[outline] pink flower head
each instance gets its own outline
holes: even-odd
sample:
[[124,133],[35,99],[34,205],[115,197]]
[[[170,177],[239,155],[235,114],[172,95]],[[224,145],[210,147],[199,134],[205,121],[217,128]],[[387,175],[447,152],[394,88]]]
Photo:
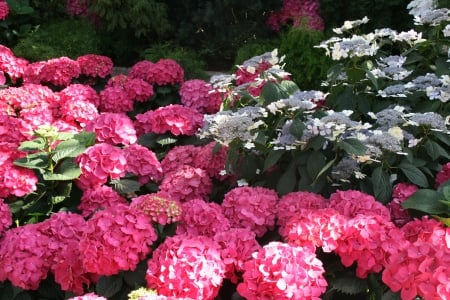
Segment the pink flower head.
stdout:
[[154,193],[156,194],[149,194],[141,195],[131,199],[131,206],[140,211],[141,211],[150,218],[152,222],[157,223],[161,225],[165,225],[177,222],[179,221],[182,213],[182,208],[179,202],[166,197],[162,194]]
[[11,211],[9,205],[6,204],[3,199],[0,198],[0,237],[1,237],[4,231],[9,228],[12,224],[12,216]]
[[193,166],[197,165],[193,162],[197,156],[197,152],[199,151],[199,148],[193,145],[178,145],[180,146],[175,146],[168,151],[164,157],[161,162],[161,166],[164,173],[167,173],[172,171],[176,171],[179,167],[179,166],[183,164]]
[[162,179],[163,175],[163,171],[160,162],[159,162],[155,153],[147,148],[138,144],[133,144],[128,146],[123,149],[127,162],[127,172],[135,174],[138,178],[140,184],[145,184],[151,181],[158,182]]
[[99,114],[96,106],[91,102],[84,100],[80,100],[76,99],[78,100],[61,101],[60,105],[60,109],[61,119],[71,124],[75,124],[81,128],[84,128],[88,123],[97,118]]
[[41,281],[46,278],[51,266],[51,252],[48,251],[48,246],[51,241],[49,237],[40,231],[41,223],[36,224],[29,224],[14,228],[5,231],[0,244],[0,281],[9,280],[15,286],[27,290],[37,290]]
[[446,244],[450,245],[450,237],[448,234],[450,233],[445,227],[443,223],[433,218],[424,215],[421,219],[415,219],[405,224],[401,229],[405,236],[405,239],[412,243],[419,241],[424,241],[433,245]]
[[2,163],[2,167],[0,173],[0,198],[8,198],[9,196],[13,196],[22,197],[36,190],[37,188],[38,179],[35,173],[30,169],[14,165],[13,161],[19,157],[15,155],[7,155],[7,157],[2,157],[2,159],[6,159]]
[[104,209],[115,206],[119,204],[128,204],[127,200],[109,186],[102,185],[97,187],[91,188],[84,191],[80,199],[80,203],[77,208],[81,211],[81,215],[84,217],[88,217],[94,213],[98,210]]
[[292,217],[286,224],[283,232],[285,240],[291,244],[304,247],[311,247],[313,252],[316,247],[321,247],[324,252],[333,252],[338,246],[338,241],[347,227],[347,223],[348,219],[333,209],[329,208],[322,208],[320,209],[302,209],[297,215]]
[[[15,57],[11,49],[3,45],[0,45],[0,71],[2,71],[9,75],[10,78],[13,83],[16,83],[17,79],[22,78],[26,68],[29,63],[26,59],[20,58]],[[2,3],[7,3],[3,1]]]
[[237,290],[241,296],[248,300],[271,299],[275,299],[286,300],[290,299],[307,300],[311,299],[319,300],[321,295],[326,291],[327,283],[323,275],[325,271],[322,262],[316,257],[315,253],[306,248],[298,247],[279,242],[271,242],[253,254],[253,258],[244,264],[243,282],[237,286]]
[[77,156],[76,161],[80,167],[82,173],[77,182],[79,187],[84,190],[90,188],[96,188],[106,183],[110,179],[117,179],[125,175],[126,171],[127,162],[122,149],[106,143],[99,143],[87,148],[81,155]]
[[252,253],[259,251],[261,247],[257,241],[255,233],[246,228],[232,228],[228,230],[216,233],[213,238],[221,247],[221,256],[226,268],[225,274],[225,278],[229,279],[236,284],[239,278],[237,273],[242,273],[244,270],[244,264],[252,258]]
[[128,74],[128,78],[132,79],[137,78],[145,80],[152,70],[154,66],[154,63],[148,60],[143,60],[134,64],[131,68]]
[[97,212],[88,220],[79,244],[83,265],[86,271],[100,275],[113,275],[119,273],[120,271],[135,270],[137,264],[149,254],[151,250],[151,245],[157,238],[156,232],[145,214],[129,206],[118,204],[116,206]]
[[153,97],[154,93],[154,90],[152,85],[144,80],[139,78],[136,78],[132,79],[127,79],[125,82],[124,88],[127,92],[130,98],[131,98],[139,102],[145,102],[149,100]]
[[319,1],[315,0],[305,0],[301,1],[297,0],[283,0],[283,6],[279,12],[272,12],[267,19],[266,23],[271,28],[276,31],[280,31],[283,26],[290,24],[294,27],[301,27],[306,26],[311,29],[318,30],[324,30],[324,22],[319,13]]
[[203,115],[195,110],[178,104],[172,104],[160,107],[155,110],[136,115],[135,127],[139,135],[147,133],[155,133],[160,134],[169,132],[176,136],[181,135],[186,135],[190,136],[196,134],[199,128],[203,127]]
[[125,88],[125,84],[127,81],[128,80],[132,78],[124,74],[118,74],[109,78],[106,84],[106,87],[118,87]]
[[104,143],[108,143],[112,145],[130,145],[136,143],[137,139],[136,133],[133,122],[125,113],[121,113],[103,112],[98,115],[85,125],[85,130],[96,133],[96,138],[97,142]]
[[108,57],[103,55],[91,54],[87,54],[78,57],[76,61],[77,61],[80,67],[81,73],[83,75],[94,77],[106,78],[109,75],[111,75],[113,68],[113,64],[112,60]]
[[436,174],[435,183],[435,187],[437,188],[445,182],[449,180],[450,180],[450,162],[449,162],[442,166],[442,167],[440,171]]
[[217,296],[223,280],[225,271],[225,266],[221,258],[221,253],[219,245],[210,238],[205,236],[174,235],[176,236],[166,238],[164,242],[154,251],[152,257],[148,261],[148,269],[146,275],[147,287],[156,290],[160,295],[171,296],[179,298],[185,297],[195,299],[212,300]]
[[390,212],[392,222],[399,227],[403,226],[403,225],[412,220],[412,218],[407,210],[402,208],[402,204],[404,201],[418,190],[418,188],[416,185],[408,183],[399,183],[394,186],[393,190],[392,199],[386,206]]
[[80,296],[73,297],[68,299],[69,300],[107,300],[107,298],[100,296],[94,293],[90,293]]
[[230,224],[223,214],[221,205],[213,202],[208,203],[201,199],[193,199],[182,204],[182,211],[181,217],[177,226],[176,234],[202,235],[212,237],[216,234],[230,229]]
[[86,101],[91,103],[98,108],[100,101],[99,95],[96,90],[89,85],[74,83],[66,87],[57,93],[61,102],[72,101],[80,101],[78,100]]
[[0,115],[0,140],[3,147],[7,144],[11,146],[11,150],[17,148],[21,143],[27,139],[27,135],[25,133],[26,130],[24,126],[24,122],[20,119],[11,116],[5,115]]
[[207,199],[212,191],[212,181],[211,179],[204,170],[187,165],[182,165],[176,170],[165,174],[159,189],[161,192],[166,193],[172,198],[181,202],[185,202],[189,200],[198,198],[203,199]]
[[181,103],[186,106],[194,109],[202,113],[214,114],[219,111],[222,100],[220,93],[214,90],[211,84],[203,80],[199,79],[191,79],[183,83],[180,88],[179,93],[181,97]]
[[73,16],[86,15],[88,7],[88,0],[67,0],[66,5],[66,9],[69,15]]
[[278,194],[273,190],[262,187],[253,187],[245,186],[235,188],[225,194],[222,206],[224,214],[230,221],[232,227],[249,229],[255,232],[257,237],[263,236],[267,230],[272,230],[275,224],[276,208],[278,201]]
[[9,6],[7,2],[5,1],[1,1],[0,4],[0,20],[4,20],[8,17],[9,13]]
[[78,62],[67,57],[60,57],[48,60],[44,62],[39,71],[38,76],[41,83],[47,83],[52,84],[56,86],[66,87],[71,83],[73,79],[77,78],[81,72]]
[[99,93],[100,99],[99,109],[101,112],[124,113],[129,112],[133,110],[134,101],[123,87],[119,86],[108,86]]
[[175,60],[171,59],[161,59],[154,64],[149,66],[146,71],[145,77],[144,79],[151,84],[155,84],[160,86],[182,84],[184,81],[184,70]]
[[279,231],[283,236],[284,227],[291,217],[298,215],[303,209],[321,209],[327,207],[328,203],[324,197],[319,194],[314,193],[305,191],[297,191],[288,193],[282,196],[277,206],[277,225],[280,225]]
[[228,149],[226,145],[221,145],[216,142],[211,142],[203,146],[197,146],[198,149],[193,163],[196,167],[204,169],[210,177],[222,180],[227,177],[221,174],[225,169],[225,164],[227,156]]
[[330,195],[329,200],[329,207],[333,208],[342,214],[350,218],[354,217],[359,214],[372,215],[379,215],[389,220],[391,219],[390,213],[388,208],[381,203],[376,200],[373,196],[357,190],[339,190]]

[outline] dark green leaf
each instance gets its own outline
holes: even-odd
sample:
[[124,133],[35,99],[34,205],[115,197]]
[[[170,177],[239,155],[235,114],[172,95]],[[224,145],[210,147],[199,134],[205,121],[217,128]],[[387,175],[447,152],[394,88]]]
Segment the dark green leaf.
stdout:
[[337,146],[345,151],[346,153],[361,156],[365,154],[366,148],[362,142],[357,139],[351,138],[350,138],[338,141]]
[[290,95],[294,94],[295,92],[299,91],[299,87],[298,86],[295,82],[287,80],[285,80],[280,83],[281,88]]
[[366,74],[369,79],[373,85],[375,89],[375,90],[379,90],[377,78],[375,77],[371,71],[367,70],[366,69]]
[[78,141],[73,139],[72,139],[70,140],[61,141],[55,148],[52,152],[52,160],[56,163],[58,163],[61,159],[68,158],[73,158],[84,152],[87,148]]
[[438,192],[442,193],[444,199],[450,201],[450,180],[447,180],[447,181],[441,184],[438,189]]
[[434,131],[432,134],[440,141],[442,142],[448,146],[450,146],[450,134],[447,133]]
[[281,176],[277,184],[277,191],[280,195],[284,195],[290,192],[294,191],[297,180],[295,169],[294,167],[289,167]]
[[73,180],[78,178],[81,174],[81,170],[77,164],[70,159],[67,159],[62,162],[57,168],[54,173],[48,173],[48,172],[44,174],[43,175],[44,180],[52,180],[56,181],[63,180],[63,181],[68,180]]
[[96,285],[96,293],[100,295],[108,298],[113,296],[118,293],[121,289],[123,285],[123,279],[121,275],[114,275],[110,276],[101,276]]
[[117,179],[119,180],[115,180],[111,181],[111,184],[113,184],[116,191],[122,194],[126,194],[138,192],[141,186],[136,180],[128,179]]
[[322,152],[316,151],[312,152],[311,153],[308,160],[307,159],[306,168],[308,175],[312,178],[317,178],[317,176],[326,164],[326,158],[325,156]]
[[157,142],[158,135],[153,133],[148,133],[139,136],[138,141],[139,144],[148,148],[154,148],[157,146]]
[[258,165],[258,161],[256,157],[252,155],[247,155],[243,157],[240,163],[240,171],[243,177],[248,180],[252,180],[257,174]]
[[270,150],[265,160],[264,165],[264,172],[276,164],[283,155],[285,152],[282,150]]
[[22,292],[15,296],[13,300],[31,300],[33,299],[28,293],[24,291],[25,292]]
[[450,159],[450,156],[448,152],[441,146],[437,143],[431,140],[426,140],[428,141],[424,144],[427,153],[430,157],[432,160],[436,160],[441,157],[446,157],[444,158]]
[[27,156],[27,157],[17,159],[14,161],[14,165],[15,165],[31,169],[46,170],[48,167],[49,163],[47,155],[43,153],[35,153],[37,154],[32,154]]
[[292,122],[290,128],[289,127],[289,132],[297,138],[299,139],[302,137],[304,129],[306,128],[306,126],[303,121],[297,118],[295,118]]
[[266,104],[277,101],[281,99],[280,90],[279,86],[275,83],[268,81],[270,82],[265,83],[265,84],[261,91],[261,96],[265,101]]
[[356,295],[361,293],[365,293],[367,289],[367,284],[366,280],[361,279],[356,277],[357,276],[338,276],[336,277],[328,279],[329,287],[347,295]]
[[388,203],[391,198],[392,192],[392,186],[390,182],[389,174],[387,172],[383,171],[382,167],[378,167],[373,170],[371,178],[372,185],[374,196],[377,200],[383,203]]
[[406,177],[411,181],[411,183],[415,184],[421,187],[428,187],[428,181],[425,175],[421,170],[410,163],[406,160],[403,160],[399,165],[400,170],[401,170]]
[[96,140],[96,134],[93,132],[83,131],[75,135],[74,136],[73,138],[79,141],[82,146],[83,144],[86,148],[87,147],[94,145]]
[[147,267],[147,262],[144,260],[139,263],[134,271],[129,271],[123,272],[123,278],[126,284],[131,287],[135,289],[136,289],[142,286],[145,286],[146,283],[145,278]]
[[381,300],[401,300],[400,294],[398,292],[396,293],[390,290],[387,290],[382,296]]
[[403,208],[408,209],[412,209],[424,212],[428,214],[437,214],[448,213],[448,207],[444,204],[439,201],[443,199],[443,195],[435,190],[429,189],[420,189],[402,203]]

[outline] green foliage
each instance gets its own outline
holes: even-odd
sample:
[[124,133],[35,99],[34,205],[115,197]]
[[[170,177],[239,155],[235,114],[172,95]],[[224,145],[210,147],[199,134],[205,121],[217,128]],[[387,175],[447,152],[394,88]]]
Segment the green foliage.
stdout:
[[79,56],[87,54],[101,54],[101,47],[99,38],[93,25],[84,20],[69,19],[55,21],[41,26],[37,28],[25,37],[19,40],[18,44],[12,49],[16,56],[25,58],[31,61],[38,61],[65,56],[75,59]]
[[33,8],[27,0],[22,1],[12,0],[7,1],[10,11],[8,17],[4,20],[0,21],[0,43],[11,47],[16,44],[18,39],[26,35],[33,29],[36,24],[36,20],[38,17],[37,11]]
[[326,77],[327,71],[330,67],[332,61],[317,49],[313,48],[324,39],[324,33],[320,31],[310,30],[303,28],[293,28],[288,31],[281,34],[280,53],[286,56],[286,61],[285,70],[292,74],[293,81],[297,83],[301,89],[306,90],[317,88]]

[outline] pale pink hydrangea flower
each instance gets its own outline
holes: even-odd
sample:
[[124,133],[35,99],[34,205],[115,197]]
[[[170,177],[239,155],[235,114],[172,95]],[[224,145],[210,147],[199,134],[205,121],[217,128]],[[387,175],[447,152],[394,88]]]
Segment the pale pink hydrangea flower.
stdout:
[[182,213],[182,209],[181,205],[178,201],[170,199],[163,194],[159,193],[155,193],[153,194],[146,194],[135,197],[131,199],[130,206],[142,212],[150,218],[152,222],[162,225],[165,225],[177,222],[179,221]]
[[161,134],[169,132],[176,136],[181,135],[186,135],[191,136],[196,134],[199,128],[203,127],[203,115],[195,110],[178,104],[172,104],[160,107],[155,110],[151,110],[141,114],[136,115],[135,126],[139,136],[146,133],[154,133]]
[[76,59],[80,67],[80,73],[87,76],[94,77],[105,78],[111,74],[113,70],[113,64],[112,60],[108,57],[103,55],[93,54],[88,54],[80,56]]
[[181,97],[181,103],[186,106],[194,109],[202,113],[214,114],[219,111],[222,100],[221,94],[217,91],[215,91],[211,84],[203,80],[199,79],[192,79],[190,80],[184,81],[179,90],[179,94]]
[[117,274],[121,271],[134,270],[139,262],[143,259],[150,253],[152,244],[157,238],[155,230],[144,213],[129,206],[119,204],[113,207],[98,211],[88,220],[79,244],[84,269],[89,272],[100,275],[112,275]]
[[450,180],[450,162],[449,162],[445,164],[444,164],[441,169],[436,175],[435,182],[435,187],[438,188],[445,182],[449,180]]
[[222,208],[219,204],[212,202],[207,203],[202,199],[192,199],[182,204],[182,213],[176,229],[176,234],[202,235],[212,237],[218,233],[226,231],[230,229],[230,224],[227,218],[223,215]]
[[136,130],[135,130],[133,121],[124,113],[102,112],[94,118],[87,123],[84,129],[90,132],[94,132],[96,135],[96,141],[100,143],[107,143],[113,145],[128,145],[135,144],[137,140]]
[[4,20],[8,17],[9,13],[9,6],[7,2],[5,1],[0,1],[0,20]]
[[100,296],[94,293],[90,293],[80,296],[73,297],[68,299],[69,300],[107,300],[107,298]]
[[159,187],[159,191],[168,194],[172,198],[181,202],[185,202],[189,200],[198,198],[203,199],[208,199],[212,189],[212,180],[203,169],[197,168],[187,165],[180,165],[178,169],[164,174],[164,177]]
[[105,185],[85,190],[82,195],[80,199],[80,203],[77,207],[83,217],[87,217],[93,214],[98,210],[104,209],[115,206],[119,204],[128,204],[127,200],[112,188]]
[[138,102],[145,102],[149,100],[153,97],[154,93],[153,85],[152,85],[148,83],[144,80],[139,78],[135,78],[131,79],[129,78],[125,81],[124,88],[127,92],[130,98],[131,98]]
[[278,201],[278,195],[274,190],[262,187],[256,187],[244,186],[235,188],[225,194],[222,204],[224,214],[230,221],[232,227],[249,229],[255,232],[257,237],[263,236],[268,230],[272,230],[275,226],[276,208]]
[[127,162],[122,149],[106,143],[99,143],[89,147],[81,154],[76,157],[76,161],[80,168],[82,173],[76,182],[79,187],[83,190],[98,187],[106,183],[111,179],[118,179],[126,174],[126,170]]
[[171,59],[166,59],[162,58],[152,65],[147,65],[149,66],[146,71],[145,78],[144,78],[147,82],[161,86],[168,85],[173,85],[182,84],[184,81],[184,70],[175,60]]
[[358,190],[338,190],[329,196],[329,207],[334,208],[342,214],[348,217],[354,217],[359,214],[372,215],[378,215],[390,220],[391,218],[390,213],[388,208],[381,203],[376,200],[373,196]]
[[82,100],[90,102],[97,107],[99,106],[100,100],[99,96],[96,90],[90,86],[85,84],[73,83],[63,89],[57,93],[61,102]]
[[320,296],[326,291],[327,283],[323,275],[325,271],[322,263],[310,249],[290,245],[285,243],[277,242],[270,242],[252,255],[252,259],[247,261],[244,265],[243,281],[237,285],[237,290],[242,297],[249,300],[271,299],[290,300],[294,299],[303,300],[320,300]]
[[238,275],[244,271],[244,264],[252,258],[252,253],[257,252],[261,247],[257,240],[254,232],[244,228],[231,228],[228,230],[219,232],[215,234],[213,238],[221,247],[221,255],[222,259],[225,264],[225,277],[235,284],[238,282],[240,275]]
[[137,176],[140,184],[145,184],[149,182],[149,181],[158,182],[162,179],[163,175],[163,170],[159,161],[155,153],[149,149],[145,147],[138,144],[131,144],[123,149],[124,154],[127,161],[127,166],[126,171],[133,174]]
[[0,198],[0,237],[2,236],[4,231],[8,229],[12,224],[12,216],[11,211],[9,205],[5,203],[3,199]]
[[107,86],[99,93],[100,99],[99,110],[102,112],[125,113],[132,111],[134,107],[134,101],[123,87],[119,86]]
[[393,187],[392,199],[386,206],[390,212],[392,222],[397,226],[400,227],[404,225],[408,222],[412,220],[412,218],[408,210],[402,209],[402,204],[404,201],[418,190],[418,186],[410,183],[398,183]]
[[209,237],[203,236],[175,235],[166,239],[153,253],[152,257],[148,261],[148,267],[146,275],[147,287],[156,290],[158,294],[180,298],[186,297],[194,299],[213,300],[217,296],[223,280],[225,271],[225,266],[221,258],[221,253],[220,246]]

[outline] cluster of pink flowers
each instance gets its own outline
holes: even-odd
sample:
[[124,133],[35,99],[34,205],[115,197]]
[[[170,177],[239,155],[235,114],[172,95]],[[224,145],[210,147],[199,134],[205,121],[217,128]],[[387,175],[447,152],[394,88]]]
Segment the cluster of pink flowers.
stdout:
[[[29,62],[25,59],[16,57],[10,49],[4,45],[0,45],[0,71],[2,75],[2,78],[5,82],[0,82],[0,83],[5,84],[6,82],[5,72],[14,84],[18,79],[22,77],[25,71],[25,69]],[[5,3],[4,1],[0,3]]]
[[3,0],[1,1],[0,2],[0,20],[4,20],[8,17],[9,13],[9,6],[7,2]]
[[95,78],[96,77],[105,78],[112,73],[113,69],[113,61],[109,57],[101,55],[93,54],[88,54],[80,56],[75,60],[78,62],[80,69],[80,73],[83,75]]
[[96,141],[100,143],[108,143],[112,145],[129,145],[137,143],[137,137],[133,122],[125,113],[111,113],[105,112],[99,114],[93,118],[86,124],[85,129],[87,131],[94,132],[96,135]]
[[199,79],[193,79],[184,82],[181,86],[179,92],[181,99],[181,103],[186,106],[194,109],[202,113],[213,114],[219,111],[222,100],[222,95],[218,91],[213,88],[211,84],[203,80]]
[[450,162],[449,162],[442,166],[442,167],[440,171],[436,174],[435,183],[435,187],[437,188],[447,181],[450,180]]
[[140,184],[145,184],[151,181],[155,182],[159,182],[163,177],[161,164],[158,159],[155,153],[149,149],[145,147],[138,144],[133,144],[124,148],[123,150],[127,163],[126,171],[133,174],[137,176]]
[[0,238],[3,233],[6,230],[12,225],[12,216],[11,211],[9,205],[6,204],[3,199],[0,198]]
[[114,207],[119,204],[128,204],[127,200],[111,187],[106,185],[102,185],[97,187],[91,188],[84,191],[80,199],[80,203],[77,207],[83,217],[87,217],[90,216],[98,210],[107,209],[105,208]]
[[399,183],[394,186],[391,201],[385,206],[389,209],[391,216],[391,220],[396,226],[400,227],[412,220],[412,216],[410,214],[408,210],[402,208],[402,203],[409,197],[415,193],[419,189],[416,185],[408,183]]
[[151,84],[155,84],[159,86],[172,85],[181,85],[184,81],[184,70],[175,60],[171,59],[159,59],[156,63],[146,60],[140,61],[133,65],[128,75],[131,78],[139,78],[144,80]]
[[156,194],[146,194],[142,195],[132,198],[130,206],[142,212],[150,218],[152,222],[162,225],[165,225],[177,222],[180,220],[182,213],[183,209],[181,205],[178,201],[171,199],[162,194],[154,193]]
[[290,25],[294,27],[299,27],[306,26],[311,29],[318,30],[324,30],[324,22],[319,13],[319,0],[283,0],[283,6],[279,12],[272,12],[267,19],[266,23],[267,23],[269,27],[276,31],[280,31],[283,26]]
[[0,157],[0,162],[2,166],[2,172],[0,172],[0,197],[5,199],[12,195],[14,196],[21,197],[26,195],[36,190],[37,189],[38,179],[35,173],[30,169],[17,166],[14,164],[14,160],[24,156],[19,152],[14,152],[8,149],[2,150],[1,148],[0,153],[2,154]]
[[56,86],[60,86],[64,87],[69,85],[73,79],[77,78],[81,73],[80,67],[77,61],[66,57],[58,57],[60,58],[55,58],[44,61],[37,62],[29,64],[25,70],[23,77],[24,83],[47,84],[52,84]]

